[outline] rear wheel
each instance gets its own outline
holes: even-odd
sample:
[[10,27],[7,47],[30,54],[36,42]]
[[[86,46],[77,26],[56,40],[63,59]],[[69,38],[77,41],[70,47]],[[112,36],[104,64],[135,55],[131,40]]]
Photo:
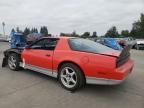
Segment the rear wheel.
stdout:
[[83,76],[82,72],[79,67],[71,63],[65,63],[67,64],[63,64],[60,69],[59,72],[59,82],[61,83],[62,87],[63,87],[68,90],[70,91],[74,91],[80,88],[85,84],[84,75]]
[[10,69],[16,71],[20,69],[19,62],[20,64],[20,60],[18,54],[14,53],[12,53],[8,55],[8,65]]

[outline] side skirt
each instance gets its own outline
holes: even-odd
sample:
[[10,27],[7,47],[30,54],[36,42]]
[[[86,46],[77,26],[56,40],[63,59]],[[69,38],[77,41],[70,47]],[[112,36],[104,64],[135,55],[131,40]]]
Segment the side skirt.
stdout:
[[25,69],[33,70],[34,71],[47,75],[52,77],[57,78],[57,74],[58,75],[56,70],[48,69],[43,68],[36,66],[32,66],[34,65],[20,63],[20,66],[24,68]]

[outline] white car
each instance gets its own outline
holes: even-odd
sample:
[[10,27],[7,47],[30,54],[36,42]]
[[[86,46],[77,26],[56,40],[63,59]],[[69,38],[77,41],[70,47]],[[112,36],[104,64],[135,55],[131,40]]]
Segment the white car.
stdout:
[[136,47],[137,50],[141,49],[139,48],[144,48],[144,39],[137,39],[136,42],[137,42]]
[[10,36],[6,35],[4,36],[0,36],[0,41],[7,42],[11,41],[10,40]]

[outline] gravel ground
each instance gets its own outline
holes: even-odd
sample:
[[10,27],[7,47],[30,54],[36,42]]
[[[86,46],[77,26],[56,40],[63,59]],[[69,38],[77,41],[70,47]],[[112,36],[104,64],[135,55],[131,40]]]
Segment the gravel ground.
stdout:
[[[87,85],[85,88],[74,93],[69,92],[62,88],[61,87],[59,83],[54,79],[45,75],[37,73],[33,71],[26,70],[18,71],[12,71],[7,68],[1,68],[0,66],[0,108],[144,108],[144,51],[131,50],[131,56],[134,61],[135,61],[135,65],[134,69],[132,73],[125,82],[119,85],[115,86],[105,86],[91,85]],[[4,50],[8,48],[8,43],[2,42],[0,42],[0,61],[2,61],[3,56],[2,53]],[[1,62],[0,63],[1,66]]]

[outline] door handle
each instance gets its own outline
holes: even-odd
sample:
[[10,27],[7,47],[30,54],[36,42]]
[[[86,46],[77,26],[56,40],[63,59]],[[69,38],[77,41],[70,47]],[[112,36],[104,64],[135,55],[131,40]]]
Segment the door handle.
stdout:
[[50,54],[46,54],[47,58],[48,57],[52,56]]

